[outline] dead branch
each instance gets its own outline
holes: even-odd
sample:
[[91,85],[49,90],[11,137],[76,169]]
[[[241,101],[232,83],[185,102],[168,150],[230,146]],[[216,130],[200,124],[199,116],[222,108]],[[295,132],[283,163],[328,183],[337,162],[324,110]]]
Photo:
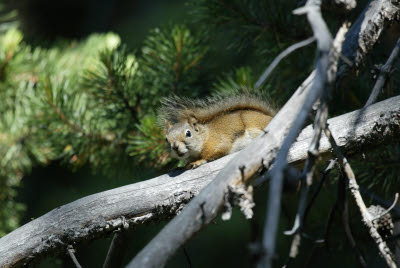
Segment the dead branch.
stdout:
[[82,268],[82,267],[79,263],[74,253],[75,253],[75,251],[73,247],[69,245],[67,249],[67,251],[72,260],[74,264],[77,268]]
[[352,233],[350,225],[349,218],[348,199],[346,191],[346,181],[342,171],[339,177],[338,183],[337,198],[336,202],[340,213],[342,225],[349,243],[358,260],[361,267],[368,267],[364,257],[358,247]]
[[331,159],[333,160],[330,160],[328,165],[324,171],[323,170],[322,175],[316,188],[309,202],[308,203],[304,213],[303,224],[305,225],[307,217],[321,189],[323,184],[333,168],[334,168],[337,162],[337,160],[335,159]]
[[131,237],[129,231],[129,230],[122,229],[116,233],[115,233],[110,245],[105,261],[103,265],[103,268],[117,268],[121,267],[124,255],[125,255],[128,244],[130,241]]
[[[260,260],[258,267],[271,267],[273,258],[275,254],[275,247],[278,225],[280,210],[280,205],[284,175],[287,165],[287,157],[291,146],[295,141],[305,123],[314,103],[319,99],[325,102],[324,91],[327,85],[328,75],[328,71],[330,67],[330,61],[329,56],[332,45],[332,37],[322,17],[320,10],[321,1],[308,0],[305,6],[294,11],[293,14],[306,14],[309,23],[317,40],[317,46],[318,56],[316,64],[316,71],[311,88],[298,114],[292,124],[275,159],[275,164],[271,171],[271,178],[268,197],[267,210],[267,214],[264,228],[263,243],[264,256]],[[299,212],[303,214],[305,207],[305,199],[308,192],[308,185],[312,182],[307,182],[303,179],[301,194],[301,199],[299,205]],[[297,255],[300,242],[300,235],[296,234],[293,240],[290,252],[290,258],[293,259]],[[315,157],[311,157],[307,162],[304,177],[308,174],[310,179],[310,173],[313,169]],[[312,149],[318,150],[321,129],[318,127],[313,138],[314,144]],[[321,121],[326,122],[327,114],[327,106],[323,105],[326,109],[325,113],[320,111],[315,125],[317,126]],[[302,216],[298,213],[296,217],[294,234],[301,225]],[[309,155],[314,152],[309,151]]]
[[372,104],[373,103],[375,103],[378,96],[384,86],[386,82],[386,80],[390,73],[392,72],[393,66],[398,59],[399,54],[400,50],[400,40],[399,38],[390,56],[387,61],[381,69],[377,80],[371,93],[364,107],[366,107]]
[[315,37],[311,37],[305,40],[304,40],[292,45],[279,54],[267,68],[264,72],[260,77],[254,86],[255,88],[259,88],[265,81],[272,72],[280,62],[283,59],[289,55],[296,50],[303,47],[308,45],[315,41]]
[[397,267],[394,261],[392,256],[393,256],[385,242],[380,235],[372,222],[374,218],[372,216],[369,212],[364,202],[360,193],[358,184],[356,180],[355,175],[350,165],[338,146],[337,147],[336,141],[328,127],[324,130],[327,137],[328,137],[335,152],[338,158],[347,177],[348,181],[348,185],[350,192],[355,200],[356,203],[359,208],[364,223],[368,228],[371,236],[377,245],[382,256],[385,260],[388,266],[393,268]]
[[375,203],[383,207],[388,209],[388,211],[390,207],[390,212],[394,220],[399,220],[400,218],[400,208],[399,208],[396,206],[392,208],[391,207],[393,204],[389,201],[384,199],[369,191],[361,186],[360,185],[360,190],[363,195],[367,196],[367,199],[370,199],[372,203]]
[[[353,70],[357,71],[362,63],[365,56],[379,39],[386,25],[392,23],[399,18],[400,9],[400,5],[398,1],[382,0],[371,0],[346,35],[346,41],[343,45],[342,50],[344,56],[353,62]],[[336,84],[340,84],[343,77],[350,71],[350,67],[345,64],[340,64],[338,71]],[[358,47],[354,50],[349,48],[354,46]]]

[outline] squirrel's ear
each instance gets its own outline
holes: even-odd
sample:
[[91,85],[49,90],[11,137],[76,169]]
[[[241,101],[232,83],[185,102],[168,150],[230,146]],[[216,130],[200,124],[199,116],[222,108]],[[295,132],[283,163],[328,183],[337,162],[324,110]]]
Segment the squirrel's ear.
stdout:
[[190,116],[189,114],[188,123],[193,126],[197,124],[197,120],[198,121],[196,116],[193,114],[191,114]]
[[188,119],[188,123],[198,132],[199,130],[197,124],[198,120],[196,116],[193,114],[191,114]]
[[166,130],[168,130],[172,127],[171,126],[168,120],[165,120],[165,126]]

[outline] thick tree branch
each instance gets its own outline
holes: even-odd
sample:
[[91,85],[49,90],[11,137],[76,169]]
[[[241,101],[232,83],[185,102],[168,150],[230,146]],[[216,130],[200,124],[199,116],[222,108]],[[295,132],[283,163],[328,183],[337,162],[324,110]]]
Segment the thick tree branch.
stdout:
[[[357,20],[356,20],[346,36],[346,42],[344,43],[342,48],[343,54],[346,58],[353,62],[353,69],[358,70],[365,56],[371,49],[380,37],[385,28],[385,24],[393,23],[397,19],[399,18],[400,12],[400,5],[398,1],[382,0],[371,0]],[[338,70],[337,78],[338,77],[337,85],[339,84],[342,78],[346,75],[350,68],[347,64],[341,64]],[[357,49],[351,49],[355,47]]]
[[[74,244],[86,240],[105,236],[129,224],[130,228],[149,221],[158,221],[170,218],[180,211],[184,205],[213,179],[218,172],[237,154],[233,154],[186,172],[178,171],[145,181],[110,190],[85,197],[55,209],[44,215],[26,224],[0,239],[0,267],[16,266],[25,264],[36,258],[50,254],[65,253],[68,244]],[[385,142],[390,142],[400,138],[400,96],[374,104],[366,109],[356,130],[352,129],[358,117],[359,110],[330,119],[328,123],[337,140],[338,144],[345,153],[350,154],[362,151]],[[289,163],[305,161],[313,132],[311,124],[303,130],[297,140],[290,150],[288,159]],[[329,142],[324,135],[320,143],[320,152],[328,158],[332,156]]]

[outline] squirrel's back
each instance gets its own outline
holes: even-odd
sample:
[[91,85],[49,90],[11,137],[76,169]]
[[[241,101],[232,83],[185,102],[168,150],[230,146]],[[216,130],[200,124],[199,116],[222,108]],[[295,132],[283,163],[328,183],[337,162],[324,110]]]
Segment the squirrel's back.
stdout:
[[162,102],[162,106],[159,112],[159,119],[161,124],[164,124],[165,119],[173,124],[183,121],[194,115],[197,119],[199,123],[206,123],[221,115],[241,110],[254,110],[273,117],[275,114],[274,108],[262,97],[254,94],[247,93],[243,93],[235,96],[229,95],[222,95],[222,94],[206,98],[207,99],[191,99],[174,96],[169,98],[165,98]]

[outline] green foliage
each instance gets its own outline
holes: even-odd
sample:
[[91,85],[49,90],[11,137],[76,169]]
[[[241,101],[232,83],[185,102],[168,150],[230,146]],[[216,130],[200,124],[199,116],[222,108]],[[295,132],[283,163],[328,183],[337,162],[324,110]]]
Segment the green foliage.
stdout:
[[142,50],[142,56],[140,60],[144,79],[145,86],[149,95],[148,97],[154,101],[149,105],[156,107],[161,96],[165,96],[171,94],[175,94],[196,97],[204,90],[202,86],[204,82],[203,73],[208,70],[201,62],[207,51],[207,46],[204,44],[202,35],[193,32],[183,25],[178,25],[162,30],[157,28],[153,30],[144,42]]
[[17,21],[18,14],[17,10],[16,10],[9,5],[12,3],[12,0],[4,0],[0,1],[0,33],[5,33],[8,29],[17,27],[18,25],[18,19]]
[[374,192],[384,197],[390,201],[394,195],[399,190],[398,186],[400,183],[400,144],[396,143],[379,147],[375,149],[364,153],[360,156],[355,158],[352,164],[355,168],[357,176],[362,180],[363,185],[365,185]]
[[138,76],[138,63],[134,55],[128,54],[124,48],[120,49],[106,50],[100,53],[99,60],[95,67],[86,71],[83,83],[87,90],[86,90],[92,98],[97,100],[96,104],[93,108],[100,121],[101,119],[110,122],[109,128],[115,130],[129,131],[134,129],[134,123],[137,122],[141,111],[140,106],[140,102],[142,98],[142,90],[141,81]]
[[[129,142],[131,146],[127,148],[130,153],[130,155],[136,157],[138,161],[143,162],[148,165],[153,166],[163,166],[175,161],[170,157],[167,151],[167,146],[165,142],[165,136],[157,125],[157,118],[153,115],[143,117],[140,121],[140,124],[137,124],[136,126],[140,134],[132,136]],[[151,161],[147,164],[146,161]]]
[[[211,26],[220,31],[229,32],[229,47],[240,49],[248,48],[251,45],[259,49],[260,54],[270,54],[271,50],[276,51],[281,49],[282,41],[284,45],[287,41],[299,40],[305,38],[307,34],[311,34],[307,27],[305,21],[293,15],[287,11],[295,9],[297,5],[297,1],[279,1],[275,0],[253,1],[250,0],[240,1],[200,0],[202,1],[192,1],[193,11],[195,17],[200,24]],[[285,27],[288,25],[292,27]]]
[[3,187],[0,196],[0,234],[4,234],[16,227],[23,206],[13,201],[15,197],[15,189],[19,184],[23,175],[28,173],[34,165],[47,165],[51,160],[60,159],[69,164],[78,167],[89,161],[95,168],[107,162],[108,166],[112,164],[107,157],[115,147],[111,146],[111,140],[107,135],[107,123],[99,120],[95,111],[90,109],[95,103],[82,88],[80,74],[94,62],[99,52],[107,48],[111,49],[119,44],[119,38],[113,34],[99,35],[93,35],[83,43],[74,43],[58,48],[47,49],[33,48],[21,42],[23,37],[17,29],[11,28],[1,37],[0,48],[0,95],[2,102],[0,117],[0,183]]

